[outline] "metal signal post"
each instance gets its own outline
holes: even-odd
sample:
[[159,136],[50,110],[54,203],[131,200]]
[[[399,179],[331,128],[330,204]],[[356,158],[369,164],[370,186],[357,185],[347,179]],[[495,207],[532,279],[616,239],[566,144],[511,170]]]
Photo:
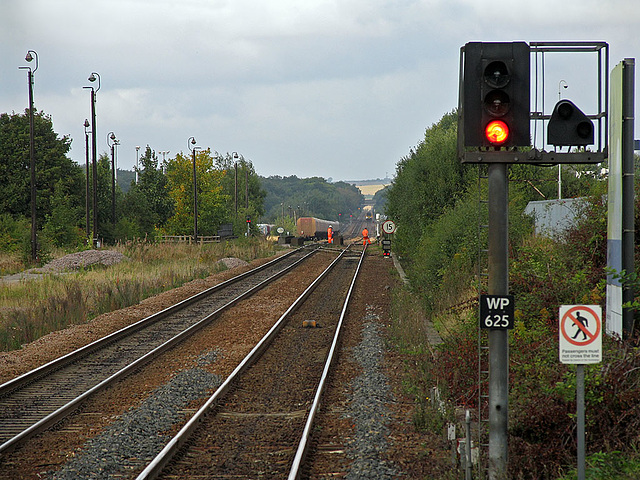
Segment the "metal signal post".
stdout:
[[[607,156],[606,136],[607,124],[606,100],[603,108],[601,84],[598,93],[598,112],[587,116],[572,101],[559,99],[551,116],[531,111],[531,53],[556,51],[561,52],[589,51],[598,53],[598,70],[601,80],[603,67],[601,49],[607,49],[606,42],[579,43],[471,42],[461,48],[460,67],[458,122],[458,156],[462,163],[488,163],[488,292],[490,296],[508,296],[508,163],[519,163],[545,165],[567,163],[599,163]],[[509,368],[508,329],[489,321],[488,341],[489,361],[489,404],[488,479],[493,480],[506,480],[508,476],[508,376]],[[532,146],[531,122],[547,122],[548,133],[547,144],[553,146],[552,152]],[[577,147],[573,152],[558,152],[557,147]],[[594,132],[594,119],[598,122],[597,137]],[[587,147],[592,145],[598,147],[591,152]]]

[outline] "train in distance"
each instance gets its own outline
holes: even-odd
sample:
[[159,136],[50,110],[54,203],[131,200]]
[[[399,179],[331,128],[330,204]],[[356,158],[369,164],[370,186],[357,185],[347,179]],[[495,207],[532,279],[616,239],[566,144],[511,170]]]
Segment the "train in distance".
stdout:
[[297,221],[297,232],[299,237],[310,239],[327,239],[328,235],[328,227],[331,226],[335,235],[340,232],[340,224],[338,222],[320,219],[313,217],[300,217]]

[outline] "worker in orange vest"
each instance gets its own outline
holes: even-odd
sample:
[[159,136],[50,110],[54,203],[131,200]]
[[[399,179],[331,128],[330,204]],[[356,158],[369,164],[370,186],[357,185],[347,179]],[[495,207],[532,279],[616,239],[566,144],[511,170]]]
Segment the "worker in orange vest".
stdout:
[[369,237],[369,233],[367,228],[365,227],[362,232],[363,240],[363,245],[368,244],[366,243],[371,244]]
[[327,233],[328,235],[328,243],[331,244],[333,243],[333,230],[331,225],[329,225]]

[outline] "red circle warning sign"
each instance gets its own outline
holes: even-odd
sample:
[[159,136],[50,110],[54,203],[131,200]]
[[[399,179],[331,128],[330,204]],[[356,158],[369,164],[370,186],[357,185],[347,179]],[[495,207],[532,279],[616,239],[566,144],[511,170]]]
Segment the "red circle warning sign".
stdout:
[[580,346],[585,346],[591,344],[599,337],[601,328],[601,322],[599,316],[594,310],[587,306],[574,306],[565,312],[560,321],[561,332],[567,342],[573,345]]
[[601,332],[602,328],[601,313],[601,307],[597,305],[564,305],[560,307],[559,336],[560,360],[564,363],[597,363],[601,361],[601,351],[602,345]]

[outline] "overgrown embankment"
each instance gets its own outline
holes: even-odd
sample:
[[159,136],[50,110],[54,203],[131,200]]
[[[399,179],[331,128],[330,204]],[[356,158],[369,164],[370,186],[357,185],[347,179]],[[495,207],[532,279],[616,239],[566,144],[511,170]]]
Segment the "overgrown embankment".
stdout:
[[[531,219],[522,214],[527,201],[554,198],[558,170],[522,165],[509,167],[509,223],[510,291],[516,299],[516,326],[509,335],[510,353],[509,376],[509,478],[555,479],[570,473],[576,457],[575,422],[575,367],[561,364],[558,358],[558,307],[563,304],[604,304],[606,252],[606,206],[602,202],[607,180],[591,174],[573,175],[572,167],[565,167],[563,182],[566,195],[589,198],[577,224],[563,235],[552,239],[534,236]],[[453,406],[475,407],[477,403],[477,344],[478,328],[477,299],[478,224],[482,222],[478,199],[486,197],[485,187],[478,179],[477,167],[460,168],[455,155],[456,127],[452,113],[425,132],[425,139],[399,163],[393,185],[388,193],[388,213],[398,226],[394,245],[411,280],[412,290],[421,301],[420,307],[439,329],[444,342],[424,358],[424,348],[413,346],[414,362],[420,362],[421,377],[411,382],[417,404],[424,404],[423,416],[415,422],[418,428],[438,428],[445,419],[429,411],[427,399],[431,386],[438,385]],[[635,461],[640,423],[640,351],[635,344],[605,338],[603,363],[587,367],[587,452],[599,479],[632,478],[639,469]]]

